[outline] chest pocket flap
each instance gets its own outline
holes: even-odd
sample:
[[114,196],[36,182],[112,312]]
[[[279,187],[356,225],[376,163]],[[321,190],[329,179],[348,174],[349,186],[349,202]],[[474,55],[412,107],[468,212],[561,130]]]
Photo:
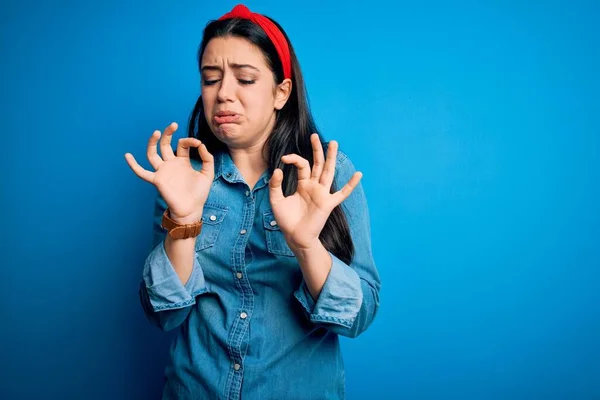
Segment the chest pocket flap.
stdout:
[[281,230],[276,220],[272,211],[264,213],[263,218],[267,247],[269,253],[286,256],[294,256],[294,254],[289,247]]
[[202,219],[203,224],[201,233],[196,240],[196,250],[199,251],[214,246],[218,238],[223,222],[228,211],[229,210],[225,207],[213,204],[204,204]]

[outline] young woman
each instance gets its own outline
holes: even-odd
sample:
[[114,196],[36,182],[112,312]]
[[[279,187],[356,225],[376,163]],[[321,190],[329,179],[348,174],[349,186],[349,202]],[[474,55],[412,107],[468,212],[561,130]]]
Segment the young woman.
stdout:
[[281,27],[271,19],[239,6],[206,26],[198,55],[202,91],[190,117],[188,137],[179,140],[175,154],[170,143],[177,124],[151,134],[146,155],[155,172],[144,170],[128,152],[124,157],[137,176],[157,187],[154,248],[146,260],[140,290],[141,303],[149,320],[165,331],[179,328],[171,348],[163,399],[344,399],[345,377],[338,335],[356,337],[370,326],[379,308],[380,279],[371,251],[369,215],[365,195],[360,182],[361,174],[333,140],[326,144],[317,132],[308,106],[300,67],[289,39]]

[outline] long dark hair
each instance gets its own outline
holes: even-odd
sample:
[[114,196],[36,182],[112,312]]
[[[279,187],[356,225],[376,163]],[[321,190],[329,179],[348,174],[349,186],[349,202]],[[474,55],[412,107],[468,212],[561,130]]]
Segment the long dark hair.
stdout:
[[[282,163],[281,158],[285,154],[295,153],[308,160],[312,168],[314,160],[310,135],[317,132],[325,152],[326,143],[318,131],[310,110],[300,66],[288,37],[280,25],[271,19],[283,33],[289,45],[292,65],[292,91],[287,102],[281,110],[277,111],[275,126],[263,149],[263,153],[271,174],[276,167],[282,169],[284,177],[282,186],[285,197],[296,192],[298,182],[296,166]],[[240,19],[213,20],[204,28],[203,39],[197,52],[197,62],[200,70],[202,56],[209,41],[217,37],[242,37],[261,49],[269,66],[274,73],[276,84],[283,82],[283,70],[281,61],[273,44],[262,28],[248,20]],[[319,237],[325,248],[347,264],[352,261],[354,250],[347,219],[341,207],[337,206],[330,215]],[[213,155],[228,151],[227,146],[215,137],[208,125],[204,114],[202,96],[197,101],[189,118],[188,137],[195,137],[201,140]],[[196,151],[190,152],[192,158],[200,159]],[[332,194],[337,190],[334,183],[331,189]]]

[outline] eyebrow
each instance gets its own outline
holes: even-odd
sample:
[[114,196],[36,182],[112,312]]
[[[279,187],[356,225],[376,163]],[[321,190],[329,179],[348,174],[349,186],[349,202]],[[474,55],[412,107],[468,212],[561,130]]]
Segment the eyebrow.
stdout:
[[[242,64],[232,63],[234,64],[230,64],[231,68],[237,69],[241,69],[246,68],[252,69],[258,72],[260,72],[261,71],[257,68],[249,64]],[[220,71],[223,69],[222,68],[216,65],[204,65],[201,70],[204,71],[210,70],[215,71]]]

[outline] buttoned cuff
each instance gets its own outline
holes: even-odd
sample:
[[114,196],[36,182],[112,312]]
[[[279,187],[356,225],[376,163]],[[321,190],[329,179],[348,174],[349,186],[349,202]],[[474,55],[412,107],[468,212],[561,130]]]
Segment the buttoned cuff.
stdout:
[[330,271],[318,298],[315,302],[310,293],[304,279],[299,288],[295,291],[294,295],[303,307],[307,315],[312,322],[321,322],[337,324],[349,328],[353,325],[354,321],[360,310],[363,298],[360,277],[354,270],[330,252],[329,253],[333,261]]
[[164,246],[164,241],[161,241],[149,255],[146,260],[143,273],[143,279],[145,283],[151,305],[154,311],[183,308],[194,303],[197,295],[206,292],[205,282],[202,270],[195,256],[192,273],[185,285],[183,285],[166,253]]

